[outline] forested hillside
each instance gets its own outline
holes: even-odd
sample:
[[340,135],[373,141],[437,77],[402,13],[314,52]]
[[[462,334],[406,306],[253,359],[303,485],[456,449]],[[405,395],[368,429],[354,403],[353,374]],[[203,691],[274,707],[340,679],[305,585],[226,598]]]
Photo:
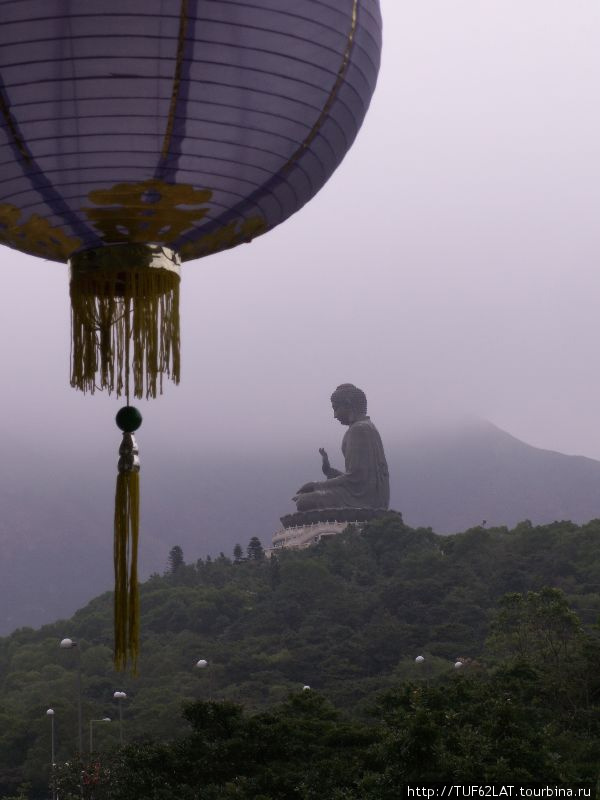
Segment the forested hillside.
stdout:
[[[381,691],[398,691],[405,681],[446,681],[454,672],[457,658],[471,671],[486,670],[499,656],[491,625],[499,612],[510,615],[510,606],[499,608],[506,593],[542,592],[546,586],[564,591],[564,606],[555,603],[560,619],[580,620],[592,643],[600,613],[600,520],[580,527],[568,522],[536,527],[525,521],[512,530],[476,528],[451,536],[438,536],[429,529],[412,530],[393,517],[367,525],[361,534],[353,529],[308,551],[280,553],[275,561],[258,557],[236,563],[226,557],[190,564],[175,558],[167,575],[154,575],[141,586],[142,648],[138,678],[113,673],[111,664],[112,596],[108,593],[95,599],[70,619],[37,630],[21,629],[0,641],[0,791],[6,796],[25,780],[33,783],[32,797],[41,797],[48,778],[50,731],[46,708],[54,708],[58,762],[70,760],[77,746],[77,651],[82,656],[84,741],[90,719],[119,716],[112,692],[125,689],[123,734],[127,742],[150,738],[162,743],[190,730],[180,711],[185,700],[226,700],[242,704],[248,713],[281,706],[289,694],[307,685],[322,694],[344,715],[365,721]],[[118,723],[95,725],[95,749],[105,750],[119,742]],[[59,649],[59,641],[66,636],[78,641],[78,651]],[[205,669],[194,668],[199,658],[209,661]],[[572,618],[564,611],[569,604],[577,616]],[[417,654],[426,657],[423,664],[415,664]]]

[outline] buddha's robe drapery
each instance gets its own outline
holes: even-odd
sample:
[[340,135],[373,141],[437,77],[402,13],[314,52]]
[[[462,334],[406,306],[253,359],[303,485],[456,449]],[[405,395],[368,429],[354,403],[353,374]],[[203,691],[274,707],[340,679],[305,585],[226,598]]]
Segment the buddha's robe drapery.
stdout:
[[376,428],[367,415],[351,423],[343,439],[342,450],[345,460],[345,472],[339,472],[318,486],[314,491],[299,494],[296,499],[298,511],[307,511],[315,509],[354,508],[372,508],[387,509],[389,505],[389,474],[381,438]]

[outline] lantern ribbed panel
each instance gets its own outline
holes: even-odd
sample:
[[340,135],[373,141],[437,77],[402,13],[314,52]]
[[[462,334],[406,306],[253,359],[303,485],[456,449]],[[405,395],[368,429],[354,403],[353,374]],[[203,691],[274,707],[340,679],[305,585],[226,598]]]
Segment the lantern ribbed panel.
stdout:
[[[0,242],[59,262],[76,250],[102,245],[108,238],[93,209],[111,204],[93,193],[123,184],[141,185],[152,207],[154,187],[172,184],[208,191],[202,214],[189,224],[154,227],[152,240],[181,251],[183,259],[221,250],[276,226],[296,211],[319,190],[339,164],[358,133],[376,83],[381,47],[381,18],[376,0],[57,0],[0,0]],[[128,208],[122,208],[124,226],[111,234],[128,241]],[[48,238],[47,231],[60,232],[61,236]]]

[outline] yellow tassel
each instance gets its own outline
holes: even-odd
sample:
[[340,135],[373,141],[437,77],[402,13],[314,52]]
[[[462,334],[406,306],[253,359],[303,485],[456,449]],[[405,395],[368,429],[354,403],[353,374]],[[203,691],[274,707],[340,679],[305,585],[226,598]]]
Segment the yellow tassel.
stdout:
[[131,659],[134,675],[137,671],[137,660],[139,652],[139,592],[137,574],[138,542],[139,534],[139,472],[118,473],[116,485],[114,529],[114,557],[115,579],[114,608],[114,662],[117,670],[125,669]]
[[93,394],[97,388],[121,395],[140,397],[153,397],[162,392],[164,374],[179,384],[180,368],[179,314],[179,258],[164,247],[137,245],[118,245],[78,253],[71,259],[71,279],[70,283],[72,344],[71,353],[71,386]]

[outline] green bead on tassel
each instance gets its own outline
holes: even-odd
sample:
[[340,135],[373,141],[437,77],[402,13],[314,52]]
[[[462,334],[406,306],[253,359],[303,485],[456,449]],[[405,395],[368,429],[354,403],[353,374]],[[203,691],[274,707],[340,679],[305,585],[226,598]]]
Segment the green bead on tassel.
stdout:
[[137,567],[139,532],[139,475],[140,465],[137,445],[133,432],[139,428],[142,422],[142,415],[135,407],[125,406],[116,415],[117,426],[124,432],[119,452],[118,472],[115,497],[114,540],[115,591],[114,596],[114,663],[117,670],[124,670],[131,659],[133,673],[137,673],[137,660],[139,652],[139,631],[140,627],[139,594]]

